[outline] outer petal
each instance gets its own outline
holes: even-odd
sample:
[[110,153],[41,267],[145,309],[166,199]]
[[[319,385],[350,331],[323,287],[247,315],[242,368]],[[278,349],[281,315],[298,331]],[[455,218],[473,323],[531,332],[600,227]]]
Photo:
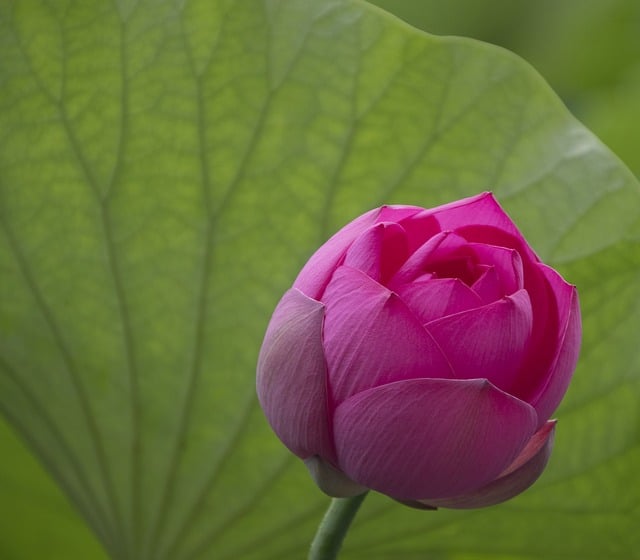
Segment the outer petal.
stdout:
[[483,302],[477,294],[460,280],[453,278],[435,278],[411,283],[400,288],[399,295],[416,316],[421,323],[426,323],[438,318],[482,306]]
[[310,258],[300,272],[294,282],[293,287],[315,300],[319,300],[335,268],[341,263],[348,248],[361,233],[376,223],[381,209],[377,208],[365,213],[342,228],[321,246]]
[[[580,350],[582,328],[578,295],[575,287],[565,282],[559,274],[546,265],[539,265],[549,282],[555,295],[558,307],[559,329],[552,342],[557,349],[551,366],[545,377],[538,371],[538,375],[541,380],[538,391],[526,400],[536,408],[541,422],[551,416],[559,404],[565,394],[576,366]],[[535,362],[528,367],[535,368]]]
[[[547,383],[557,353],[560,346],[564,323],[568,315],[568,306],[564,318],[559,316],[561,311],[556,291],[564,292],[564,296],[570,296],[573,288],[561,279],[557,273],[542,263],[536,262],[524,261],[525,277],[525,288],[530,296],[532,309],[534,310],[533,327],[530,339],[529,352],[519,376],[518,382],[513,388],[512,394],[517,397],[530,403]],[[556,289],[553,285],[557,282],[551,282],[547,276],[553,276],[558,280]],[[541,426],[548,418],[540,417]]]
[[479,195],[461,200],[433,209],[433,214],[440,224],[442,229],[455,231],[470,241],[484,243],[513,248],[518,250],[523,258],[538,262],[538,258],[521,233],[490,192],[486,192]]
[[322,491],[328,495],[334,497],[349,497],[361,494],[369,489],[354,482],[343,473],[318,456],[308,457],[304,462],[315,482]]
[[496,478],[518,455],[534,433],[537,417],[534,409],[527,404],[501,391],[485,380],[412,379],[374,388],[360,393],[341,404],[336,410],[334,418],[334,433],[339,467],[352,479],[363,485],[401,500],[435,499],[465,494],[484,486]]
[[554,420],[546,423],[539,431],[534,434],[521,453],[500,477],[479,490],[475,492],[454,498],[430,500],[420,503],[425,506],[464,509],[480,508],[498,504],[514,497],[528,488],[537,480],[544,470],[552,452],[556,421]]
[[407,241],[406,233],[400,225],[390,222],[383,222],[371,227],[358,237],[347,251],[343,265],[360,270],[378,282],[383,284],[397,271],[408,256]]
[[526,290],[521,290],[512,295],[485,306],[446,317],[427,323],[426,327],[440,346],[450,362],[458,379],[486,378],[501,389],[511,393],[511,388],[517,381],[517,376],[527,351],[527,346],[533,322],[531,304]]
[[325,293],[326,309],[324,328],[324,346],[329,374],[329,385],[333,404],[336,405],[357,392],[382,384],[415,377],[454,377],[450,366],[440,349],[413,314],[395,293],[391,292],[356,269],[343,266],[336,271]]
[[258,360],[257,371],[257,392],[261,405],[272,428],[285,445],[295,454],[304,459],[313,455],[320,455],[330,459],[334,457],[333,445],[330,437],[327,413],[326,368],[322,345],[322,328],[324,313],[324,305],[307,297],[295,288],[287,291],[277,306],[267,330]]
[[401,223],[424,211],[422,207],[407,205],[386,205],[381,207],[377,222],[396,222]]
[[411,216],[423,210],[418,207],[397,205],[399,206],[384,206],[370,211],[357,218],[342,228],[320,247],[310,258],[300,272],[293,285],[296,288],[313,299],[319,300],[335,268],[341,264],[346,251],[359,235],[373,225],[381,221],[397,221]]

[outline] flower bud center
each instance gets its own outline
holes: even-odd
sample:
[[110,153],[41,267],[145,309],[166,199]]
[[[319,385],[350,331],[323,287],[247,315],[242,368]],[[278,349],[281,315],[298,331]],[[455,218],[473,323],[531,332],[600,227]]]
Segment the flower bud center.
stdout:
[[471,287],[483,272],[477,265],[475,259],[468,255],[451,258],[444,261],[432,263],[428,263],[426,272],[431,273],[434,278],[456,278],[464,282],[467,286]]

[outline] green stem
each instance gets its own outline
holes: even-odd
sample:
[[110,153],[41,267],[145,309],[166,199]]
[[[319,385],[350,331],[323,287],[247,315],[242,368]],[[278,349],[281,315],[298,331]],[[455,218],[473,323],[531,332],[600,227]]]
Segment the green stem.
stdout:
[[329,507],[324,517],[319,526],[312,543],[309,555],[309,560],[335,560],[341,547],[345,536],[356,514],[367,494],[367,491],[361,494],[350,498],[333,498]]

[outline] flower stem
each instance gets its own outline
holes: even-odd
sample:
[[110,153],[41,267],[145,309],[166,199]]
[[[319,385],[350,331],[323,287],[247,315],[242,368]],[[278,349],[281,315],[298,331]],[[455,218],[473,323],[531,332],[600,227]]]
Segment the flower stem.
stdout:
[[311,545],[309,556],[309,560],[335,560],[341,547],[345,536],[356,514],[368,492],[361,493],[363,494],[348,498],[333,498],[329,507],[324,517],[319,526]]

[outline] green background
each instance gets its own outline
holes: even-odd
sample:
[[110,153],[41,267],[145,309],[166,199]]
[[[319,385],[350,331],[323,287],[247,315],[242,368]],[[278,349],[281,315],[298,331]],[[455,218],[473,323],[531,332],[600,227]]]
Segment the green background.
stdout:
[[386,7],[434,34],[466,34],[510,48],[532,62],[559,92],[564,104],[530,65],[508,51],[473,40],[429,36],[365,2],[344,0],[173,0],[16,0],[0,4],[0,410],[6,421],[0,429],[0,559],[103,559],[101,544],[117,559],[301,559],[328,501],[268,429],[254,395],[255,358],[272,308],[311,252],[344,222],[382,203],[432,205],[491,189],[542,256],[579,287],[584,321],[583,353],[570,391],[560,410],[556,447],[547,471],[533,488],[511,502],[487,510],[419,512],[380,496],[369,496],[347,540],[344,558],[473,560],[638,559],[640,429],[638,371],[640,190],[632,172],[565,109],[566,104],[638,172],[639,9],[634,1],[502,2],[386,2]]

